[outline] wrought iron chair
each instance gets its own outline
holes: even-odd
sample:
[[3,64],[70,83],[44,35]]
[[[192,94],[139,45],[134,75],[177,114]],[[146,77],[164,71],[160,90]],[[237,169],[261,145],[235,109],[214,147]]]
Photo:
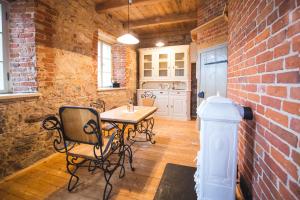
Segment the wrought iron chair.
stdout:
[[[103,100],[97,99],[97,101],[96,102],[92,102],[90,105],[91,107],[96,109],[99,113],[105,112],[105,102]],[[105,135],[106,132],[108,136],[111,130],[112,131],[114,128],[114,126],[108,123],[102,123],[101,125],[102,131]]]
[[[64,106],[59,109],[59,116],[60,120],[55,116],[50,116],[44,120],[42,125],[44,129],[52,131],[57,130],[59,135],[58,139],[54,140],[54,146],[57,151],[66,153],[67,170],[71,176],[68,185],[68,191],[72,191],[76,186],[80,178],[76,174],[79,167],[87,167],[89,172],[93,172],[97,169],[100,169],[104,171],[104,175],[106,182],[103,194],[103,199],[108,199],[112,189],[112,185],[110,180],[114,172],[120,167],[119,177],[122,178],[125,174],[124,162],[126,151],[128,154],[130,165],[132,169],[132,153],[128,147],[127,149],[125,144],[122,145],[119,140],[115,140],[116,132],[107,138],[102,135],[100,123],[100,118],[98,113],[95,109],[91,108],[68,106]],[[111,157],[114,153],[118,155],[117,162],[112,162]],[[58,147],[62,142],[65,148]]]
[[[156,135],[153,133],[154,121],[154,120],[153,116],[150,116],[138,124],[132,129],[132,128],[128,130],[128,139],[134,142],[145,142],[150,141],[153,145],[155,142],[152,136]],[[155,102],[156,96],[150,91],[145,91],[141,96],[142,105],[145,106],[153,106]],[[146,139],[144,140],[135,140],[136,135],[137,131],[140,134],[144,134],[146,135]]]

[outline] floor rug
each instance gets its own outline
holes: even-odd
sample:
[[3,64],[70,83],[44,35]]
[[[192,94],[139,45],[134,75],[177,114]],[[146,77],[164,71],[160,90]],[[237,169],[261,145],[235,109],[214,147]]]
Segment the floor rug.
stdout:
[[195,185],[194,178],[194,174],[197,168],[193,167],[192,167],[174,164],[168,163],[165,168],[158,188],[155,195],[154,200],[196,200],[197,198],[196,193],[194,189]]

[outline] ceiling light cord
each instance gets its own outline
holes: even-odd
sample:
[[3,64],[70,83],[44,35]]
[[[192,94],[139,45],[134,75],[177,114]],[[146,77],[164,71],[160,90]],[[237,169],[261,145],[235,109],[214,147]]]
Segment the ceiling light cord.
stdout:
[[128,27],[127,25],[128,30],[127,30],[129,34],[130,26],[130,16],[129,12],[130,6],[132,2],[131,0],[128,0]]

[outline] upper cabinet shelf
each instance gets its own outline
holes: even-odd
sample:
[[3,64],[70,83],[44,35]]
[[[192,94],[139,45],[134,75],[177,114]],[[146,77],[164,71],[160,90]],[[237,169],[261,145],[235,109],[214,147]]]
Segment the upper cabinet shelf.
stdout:
[[178,46],[171,46],[159,48],[149,48],[139,49],[140,57],[140,80],[143,81],[171,80],[181,80],[188,81],[190,78],[189,73],[189,45],[182,45]]

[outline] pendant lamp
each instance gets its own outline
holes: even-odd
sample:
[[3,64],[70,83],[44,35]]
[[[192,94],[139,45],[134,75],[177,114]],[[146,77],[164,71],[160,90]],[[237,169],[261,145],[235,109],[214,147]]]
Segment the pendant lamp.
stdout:
[[132,2],[132,0],[128,0],[128,28],[127,33],[117,38],[117,41],[123,44],[133,45],[134,44],[138,44],[139,42],[139,41],[135,36],[130,33],[129,32],[130,19],[129,16],[129,8]]
[[160,31],[161,33],[160,28],[159,26],[158,29],[158,36],[159,40],[157,41],[155,45],[158,47],[162,47],[166,45],[165,44],[162,40],[160,36]]

